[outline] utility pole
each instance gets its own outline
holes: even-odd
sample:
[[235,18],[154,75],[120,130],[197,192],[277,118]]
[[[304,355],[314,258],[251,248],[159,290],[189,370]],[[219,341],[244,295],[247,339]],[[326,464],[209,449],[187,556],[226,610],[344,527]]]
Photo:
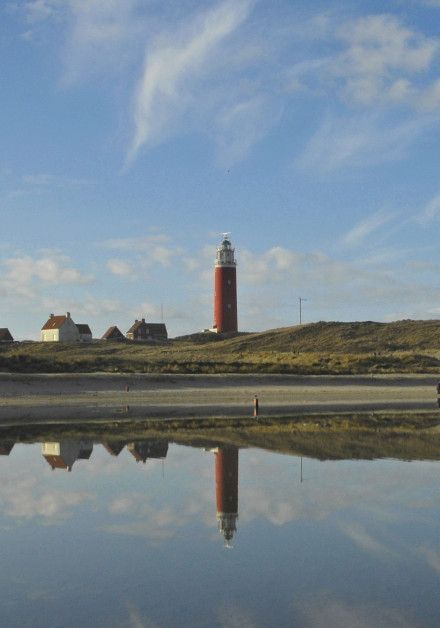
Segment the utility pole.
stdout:
[[301,326],[302,322],[302,303],[308,299],[300,297],[298,298],[299,302],[299,323]]

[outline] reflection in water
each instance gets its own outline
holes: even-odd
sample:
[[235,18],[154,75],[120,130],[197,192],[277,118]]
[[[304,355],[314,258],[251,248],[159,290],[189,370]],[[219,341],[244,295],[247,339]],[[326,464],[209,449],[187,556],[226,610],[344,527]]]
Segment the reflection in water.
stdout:
[[215,456],[215,470],[216,496],[217,516],[219,531],[223,536],[226,547],[231,547],[231,542],[236,530],[236,522],[238,518],[238,447],[219,447],[214,450]]
[[144,441],[138,441],[127,444],[127,448],[136,460],[136,462],[142,461],[145,465],[146,459],[162,459],[166,457],[168,449],[168,442],[164,440],[154,439]]
[[13,448],[15,443],[12,441],[8,441],[4,440],[6,441],[0,441],[0,455],[3,455],[8,456]]
[[107,450],[110,455],[117,457],[119,454],[124,448],[126,444],[125,442],[119,441],[111,441],[107,442],[102,442],[103,447]]
[[[55,430],[41,439],[46,462],[41,459],[40,445],[16,445],[12,457],[0,456],[0,547],[5,567],[0,574],[0,600],[3,626],[47,626],[54,625],[71,626],[117,626],[121,625],[196,626],[252,625],[257,626],[305,626],[349,628],[353,626],[423,626],[437,628],[439,615],[438,580],[440,569],[438,477],[440,470],[436,431],[427,433],[433,444],[417,451],[434,459],[410,463],[391,459],[371,461],[320,461],[306,455],[307,477],[315,480],[301,485],[301,457],[282,456],[252,447],[219,444],[221,440],[200,435],[189,447],[142,433],[138,442],[133,432],[97,434],[92,441],[86,433],[70,443]],[[224,552],[218,533],[213,536],[215,499],[218,527],[227,548],[236,539],[238,521],[238,459],[240,455],[240,542],[236,552]],[[167,457],[167,482],[160,477],[160,464],[136,465],[133,461]],[[81,473],[51,473],[48,466],[67,470],[80,458],[90,458],[80,468]],[[11,432],[6,432],[0,444],[6,454],[13,447]],[[305,451],[317,442],[303,435]],[[102,439],[105,449],[95,445]],[[329,444],[336,450],[337,439]],[[326,449],[331,435],[326,433]]]
[[75,461],[79,459],[89,459],[93,450],[93,443],[89,441],[62,441],[58,442],[46,442],[42,444],[42,454],[53,470],[57,469],[66,469],[70,472]]

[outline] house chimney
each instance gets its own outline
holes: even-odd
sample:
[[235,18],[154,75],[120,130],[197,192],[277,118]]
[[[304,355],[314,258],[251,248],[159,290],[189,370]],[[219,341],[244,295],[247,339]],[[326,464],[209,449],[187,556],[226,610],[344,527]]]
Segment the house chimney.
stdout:
[[145,318],[142,318],[142,323],[145,323]]
[[50,313],[50,318],[54,318],[54,313]]
[[135,319],[135,323],[139,322],[138,321],[138,319]]
[[70,312],[66,312],[66,316],[69,320],[70,316]]

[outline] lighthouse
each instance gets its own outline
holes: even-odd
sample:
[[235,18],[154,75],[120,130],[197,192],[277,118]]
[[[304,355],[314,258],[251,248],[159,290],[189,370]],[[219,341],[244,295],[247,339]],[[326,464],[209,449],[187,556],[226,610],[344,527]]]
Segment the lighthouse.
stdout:
[[215,266],[215,278],[214,282],[215,286],[214,301],[214,320],[213,331],[220,333],[238,332],[237,315],[237,299],[236,270],[235,249],[232,247],[229,233],[223,233],[222,243],[217,247]]
[[215,456],[216,501],[217,517],[219,531],[223,536],[226,547],[231,547],[231,542],[236,530],[236,524],[238,517],[238,455],[239,449],[233,446],[227,447],[222,446],[214,450]]

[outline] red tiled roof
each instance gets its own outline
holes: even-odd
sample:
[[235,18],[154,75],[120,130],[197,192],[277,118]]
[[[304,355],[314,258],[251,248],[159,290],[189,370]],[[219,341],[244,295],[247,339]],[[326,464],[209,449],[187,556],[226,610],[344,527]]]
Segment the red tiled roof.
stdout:
[[45,454],[44,457],[52,468],[68,469],[69,467],[64,461],[61,456],[57,455],[51,455]]
[[142,328],[145,332],[145,330],[148,326],[145,321],[146,320],[142,320],[140,321],[136,320],[134,323],[127,332],[127,334],[130,333],[134,333],[140,329]]
[[42,330],[59,329],[64,323],[67,319],[67,315],[61,315],[57,316],[51,316],[42,328]]

